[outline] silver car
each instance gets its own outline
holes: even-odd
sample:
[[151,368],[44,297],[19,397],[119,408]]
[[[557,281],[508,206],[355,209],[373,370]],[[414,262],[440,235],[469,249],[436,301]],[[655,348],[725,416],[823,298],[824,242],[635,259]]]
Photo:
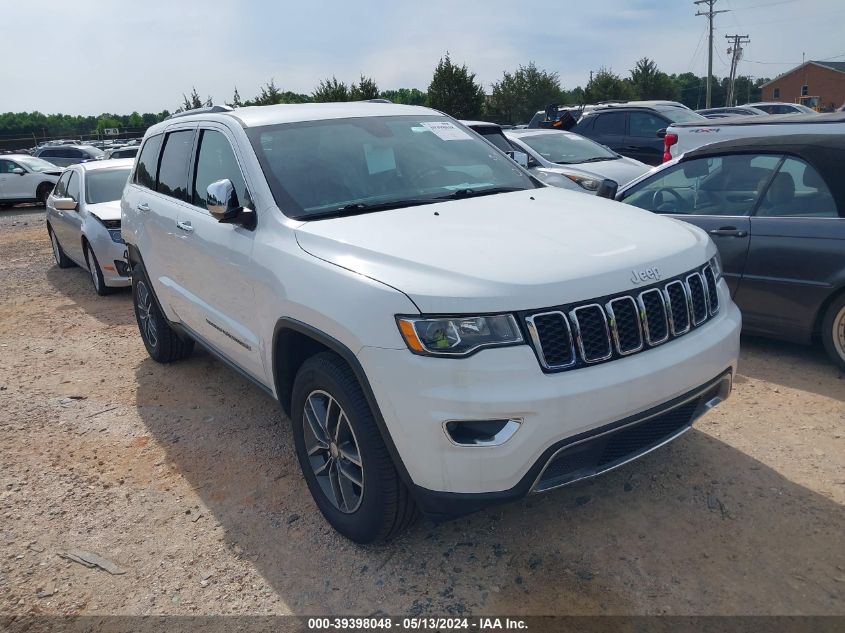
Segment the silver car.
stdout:
[[107,161],[98,161],[74,165],[65,170],[47,200],[46,213],[48,230],[56,263],[61,269],[77,265],[89,271],[94,290],[100,295],[110,294],[116,288],[129,286],[131,282],[121,231],[120,199],[134,161],[130,159],[116,159]]

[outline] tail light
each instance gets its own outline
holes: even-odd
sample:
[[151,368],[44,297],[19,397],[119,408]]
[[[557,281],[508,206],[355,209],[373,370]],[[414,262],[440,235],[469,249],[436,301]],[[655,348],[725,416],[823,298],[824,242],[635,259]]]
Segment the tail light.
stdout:
[[677,134],[671,133],[667,133],[664,137],[664,145],[663,162],[671,161],[672,157],[670,152],[670,148],[678,142],[678,138]]

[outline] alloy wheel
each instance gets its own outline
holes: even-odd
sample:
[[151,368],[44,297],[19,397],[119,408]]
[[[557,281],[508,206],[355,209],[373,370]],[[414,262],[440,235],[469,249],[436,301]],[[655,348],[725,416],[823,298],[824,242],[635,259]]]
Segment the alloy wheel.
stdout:
[[844,306],[834,318],[833,323],[833,341],[834,347],[842,359],[845,359],[845,308]]
[[153,313],[153,298],[144,281],[138,281],[136,293],[136,306],[138,313],[138,318],[141,331],[150,346],[154,349],[158,344],[157,330]]
[[325,495],[338,510],[347,514],[355,512],[361,504],[364,490],[363,465],[357,440],[346,413],[337,401],[328,392],[316,390],[311,392],[306,400],[302,422],[307,453],[312,470]]

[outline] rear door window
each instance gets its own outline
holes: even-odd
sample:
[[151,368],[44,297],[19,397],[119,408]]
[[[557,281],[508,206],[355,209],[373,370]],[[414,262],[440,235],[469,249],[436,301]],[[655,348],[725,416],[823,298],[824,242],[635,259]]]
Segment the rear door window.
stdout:
[[159,166],[158,180],[156,190],[161,193],[183,201],[187,201],[188,173],[191,153],[193,148],[194,130],[180,130],[166,135]]
[[657,131],[664,129],[670,124],[662,118],[650,113],[642,112],[631,112],[629,120],[630,136],[651,138],[652,139],[657,138]]
[[599,135],[609,136],[610,135],[625,135],[626,129],[626,113],[616,112],[614,113],[605,113],[598,115],[594,125],[594,132]]
[[761,217],[838,217],[839,215],[835,201],[828,187],[816,169],[802,159],[795,157],[787,157],[769,186],[756,214]]
[[135,173],[134,182],[139,185],[151,189],[155,189],[156,183],[159,152],[164,135],[157,135],[148,138],[143,147]]

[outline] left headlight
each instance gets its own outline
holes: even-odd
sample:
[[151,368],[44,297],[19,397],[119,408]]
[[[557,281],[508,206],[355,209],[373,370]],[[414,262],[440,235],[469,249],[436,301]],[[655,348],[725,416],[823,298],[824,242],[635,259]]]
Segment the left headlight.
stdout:
[[598,190],[601,185],[601,180],[581,175],[575,174],[563,173],[564,176],[584,189],[594,192]]
[[720,255],[717,250],[716,256],[715,254],[708,262],[714,274],[715,280],[717,283],[722,277],[723,272],[722,269],[722,264]]
[[514,316],[510,314],[482,316],[397,317],[397,322],[403,338],[411,351],[422,355],[451,357],[460,356],[467,356],[483,348],[515,345],[523,343],[523,338]]

